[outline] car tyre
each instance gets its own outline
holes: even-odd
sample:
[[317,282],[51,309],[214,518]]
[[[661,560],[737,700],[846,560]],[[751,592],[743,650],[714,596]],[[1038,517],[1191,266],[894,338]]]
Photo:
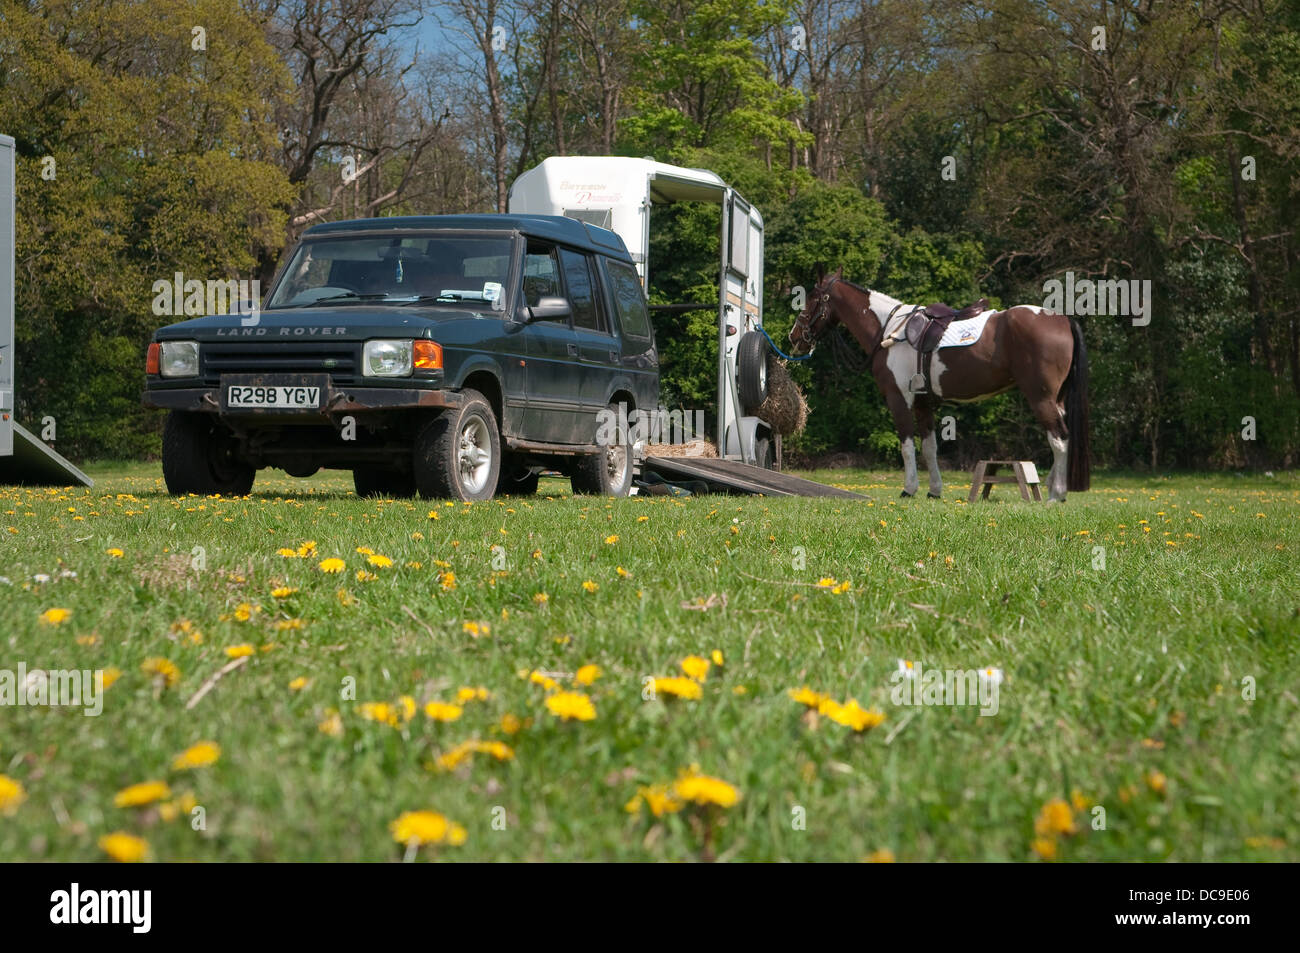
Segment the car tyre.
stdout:
[[164,480],[169,493],[176,495],[190,494],[244,496],[250,492],[255,479],[255,468],[238,458],[238,445],[231,432],[209,414],[171,410],[164,426],[162,456]]
[[502,461],[498,425],[491,406],[479,392],[468,389],[461,391],[462,401],[460,406],[445,410],[424,424],[416,434],[413,450],[413,470],[416,489],[425,497],[448,498],[466,502],[490,500],[495,493]]
[[[629,495],[633,480],[633,449],[627,440],[627,434],[619,433],[611,445],[605,447],[601,453],[585,455],[578,458],[570,478],[573,492],[577,494],[625,497]],[[610,404],[609,410],[618,420],[618,405]]]

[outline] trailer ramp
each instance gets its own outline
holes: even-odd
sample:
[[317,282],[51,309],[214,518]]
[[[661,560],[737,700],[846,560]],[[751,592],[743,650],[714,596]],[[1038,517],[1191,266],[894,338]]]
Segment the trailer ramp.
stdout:
[[845,490],[736,461],[713,458],[665,457],[649,456],[642,463],[642,472],[653,472],[668,482],[701,481],[707,484],[711,492],[722,493],[780,496],[826,497],[865,500],[865,496]]

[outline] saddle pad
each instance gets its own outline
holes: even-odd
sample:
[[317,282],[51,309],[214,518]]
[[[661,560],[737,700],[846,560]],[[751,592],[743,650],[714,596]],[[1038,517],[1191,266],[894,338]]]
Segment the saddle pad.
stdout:
[[980,337],[990,317],[998,312],[990,309],[974,317],[965,320],[952,322],[945,331],[939,343],[938,348],[969,346],[975,343]]

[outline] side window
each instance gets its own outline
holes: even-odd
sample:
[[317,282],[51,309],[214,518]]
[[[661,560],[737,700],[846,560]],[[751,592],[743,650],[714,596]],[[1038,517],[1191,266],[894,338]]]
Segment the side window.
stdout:
[[526,305],[530,307],[537,305],[542,297],[562,295],[561,285],[555,247],[547,243],[529,240],[526,250],[523,275],[523,292]]
[[590,255],[567,249],[560,249],[560,255],[569,299],[573,309],[574,327],[603,332],[607,330],[599,310],[595,294]]
[[649,316],[639,278],[634,266],[603,258],[605,273],[609,283],[611,296],[618,315],[620,327],[624,336],[647,339],[651,337]]

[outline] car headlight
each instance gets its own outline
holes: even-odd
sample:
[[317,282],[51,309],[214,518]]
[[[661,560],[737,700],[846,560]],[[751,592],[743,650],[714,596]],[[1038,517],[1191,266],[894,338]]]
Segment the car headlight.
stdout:
[[413,342],[409,340],[373,340],[365,342],[363,354],[363,376],[388,377],[411,376],[413,365]]
[[164,377],[170,378],[193,377],[199,375],[199,344],[194,341],[165,341],[160,343],[159,358],[159,373]]

